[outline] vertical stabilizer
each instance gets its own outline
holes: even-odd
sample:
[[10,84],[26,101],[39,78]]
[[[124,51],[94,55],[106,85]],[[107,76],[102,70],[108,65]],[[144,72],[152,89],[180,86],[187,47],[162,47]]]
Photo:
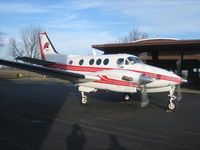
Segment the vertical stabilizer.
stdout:
[[46,33],[40,33],[38,34],[39,38],[40,50],[42,60],[45,60],[46,56],[46,55],[57,54],[59,53],[55,50],[55,49],[51,42]]

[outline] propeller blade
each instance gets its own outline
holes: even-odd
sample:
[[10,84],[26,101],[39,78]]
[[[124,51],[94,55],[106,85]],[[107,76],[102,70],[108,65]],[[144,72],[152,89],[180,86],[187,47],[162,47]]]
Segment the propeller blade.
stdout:
[[182,61],[183,60],[179,59],[176,61],[177,69],[177,75],[180,76],[181,76],[181,73]]
[[140,53],[138,57],[146,64],[148,53],[147,52],[144,52]]
[[179,102],[182,98],[182,93],[180,89],[180,84],[178,84],[177,89],[177,101]]
[[[181,73],[182,63],[182,59],[181,58],[176,61],[177,69],[177,75],[179,76],[183,75]],[[180,84],[178,84],[177,89],[177,101],[179,102],[182,98],[182,94],[180,90]]]
[[141,92],[141,102],[140,107],[145,107],[149,104],[149,100],[148,96],[146,92],[146,86],[144,85]]

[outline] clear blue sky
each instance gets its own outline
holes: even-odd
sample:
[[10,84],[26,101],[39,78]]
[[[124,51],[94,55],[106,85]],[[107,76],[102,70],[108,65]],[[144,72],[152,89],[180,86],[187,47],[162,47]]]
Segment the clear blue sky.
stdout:
[[[40,26],[44,28],[48,28],[48,33],[58,52],[65,54],[81,54],[86,55],[91,48],[91,44],[97,44],[108,43],[108,41],[113,41],[124,36],[133,29],[138,29],[141,31],[147,32],[151,38],[157,37],[168,38],[195,39],[200,39],[200,0],[58,0],[54,1],[42,0],[0,0],[0,28],[5,34],[5,41],[12,37],[18,37],[20,29],[29,26]],[[2,57],[3,53],[1,53],[0,57]]]

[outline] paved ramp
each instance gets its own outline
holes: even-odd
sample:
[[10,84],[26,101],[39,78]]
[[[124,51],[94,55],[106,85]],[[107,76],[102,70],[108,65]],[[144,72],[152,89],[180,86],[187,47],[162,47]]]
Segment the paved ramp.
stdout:
[[200,94],[188,93],[183,93],[184,98],[180,105],[179,112],[175,113],[166,113],[167,93],[157,94],[151,94],[151,104],[146,108],[139,108],[138,94],[135,97],[136,101],[132,104],[121,103],[122,94],[118,93],[112,93],[102,92],[94,93],[89,95],[90,100],[88,106],[84,106],[80,105],[80,94],[75,87],[68,83],[54,82],[24,81],[5,81],[0,81],[0,149],[5,150],[17,149],[24,150],[32,150],[39,149],[44,150],[57,149],[70,150],[74,149],[87,150],[146,150],[144,149],[153,150],[159,149],[166,150],[178,149],[182,150],[195,149],[200,149],[200,98]]

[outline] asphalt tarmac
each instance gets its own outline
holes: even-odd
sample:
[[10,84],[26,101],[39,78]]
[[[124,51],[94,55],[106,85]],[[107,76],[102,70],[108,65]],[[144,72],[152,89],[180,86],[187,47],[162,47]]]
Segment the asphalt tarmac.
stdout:
[[0,80],[0,150],[63,150],[150,150],[191,150],[200,150],[200,94],[190,93],[183,93],[183,99],[180,103],[178,112],[166,113],[166,105],[168,100],[167,93],[157,94],[151,94],[151,103],[145,108],[140,108],[138,95],[134,95],[136,100],[131,104],[122,103],[122,94],[102,91],[88,95],[90,100],[87,106],[80,105],[80,94],[75,86],[69,83],[55,82]]

